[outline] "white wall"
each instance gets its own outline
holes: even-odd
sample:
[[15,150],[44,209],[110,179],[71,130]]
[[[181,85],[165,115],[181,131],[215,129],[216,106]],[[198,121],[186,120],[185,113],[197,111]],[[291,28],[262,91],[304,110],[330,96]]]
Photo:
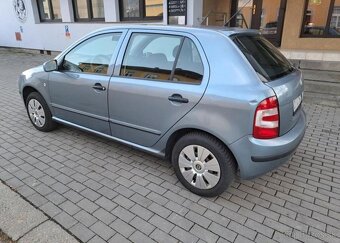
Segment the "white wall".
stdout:
[[[86,34],[97,29],[113,25],[119,23],[119,11],[118,0],[104,0],[105,8],[105,16],[107,23],[73,23],[74,19],[71,0],[60,0],[63,22],[55,23],[40,23],[39,19],[38,10],[36,4],[36,0],[24,0],[28,14],[26,22],[22,23],[17,18],[13,7],[12,0],[0,0],[0,46],[28,48],[43,50],[60,51],[64,49],[69,45]],[[15,36],[15,32],[20,32],[20,25],[23,28],[22,41],[16,41]],[[65,25],[68,25],[71,37],[69,38],[65,36]],[[162,21],[157,23],[166,23],[166,14]],[[192,2],[195,0],[189,0],[188,5]],[[193,22],[188,19],[188,24]],[[163,1],[166,5],[166,0]]]

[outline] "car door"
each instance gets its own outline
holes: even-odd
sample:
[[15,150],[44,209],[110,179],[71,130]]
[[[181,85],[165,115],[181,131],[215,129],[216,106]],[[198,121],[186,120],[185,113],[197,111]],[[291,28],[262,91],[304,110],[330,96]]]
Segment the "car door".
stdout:
[[113,75],[110,81],[109,94],[109,111],[111,131],[113,136],[144,146],[152,146],[179,120],[199,102],[204,92],[208,82],[208,65],[201,46],[195,37],[181,33],[164,31],[151,31],[138,29],[129,31],[125,40],[117,61]]
[[121,31],[95,35],[83,41],[70,50],[63,58],[58,71],[52,72],[49,77],[49,89],[55,118],[81,126],[106,134],[110,134],[110,130],[108,114],[107,93],[108,92],[109,80],[113,70],[113,64],[118,54],[118,50],[125,32]]

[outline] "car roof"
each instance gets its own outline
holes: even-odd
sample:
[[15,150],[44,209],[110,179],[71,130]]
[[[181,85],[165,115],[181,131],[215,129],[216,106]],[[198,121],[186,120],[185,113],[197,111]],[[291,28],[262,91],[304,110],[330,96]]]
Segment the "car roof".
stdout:
[[96,31],[94,33],[103,31],[107,31],[119,29],[127,29],[160,30],[177,31],[195,34],[207,32],[215,32],[220,33],[224,35],[229,36],[236,34],[243,33],[249,33],[254,34],[259,32],[258,30],[248,29],[237,28],[233,28],[218,26],[190,26],[168,25],[164,25],[158,24],[160,25],[152,24],[119,24],[103,28]]

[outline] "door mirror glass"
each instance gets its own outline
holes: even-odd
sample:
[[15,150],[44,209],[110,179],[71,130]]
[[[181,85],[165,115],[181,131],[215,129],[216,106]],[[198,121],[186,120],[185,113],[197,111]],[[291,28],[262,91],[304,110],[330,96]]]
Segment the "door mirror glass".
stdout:
[[57,62],[56,60],[52,60],[48,61],[43,64],[43,68],[45,72],[57,71],[56,70],[58,69]]

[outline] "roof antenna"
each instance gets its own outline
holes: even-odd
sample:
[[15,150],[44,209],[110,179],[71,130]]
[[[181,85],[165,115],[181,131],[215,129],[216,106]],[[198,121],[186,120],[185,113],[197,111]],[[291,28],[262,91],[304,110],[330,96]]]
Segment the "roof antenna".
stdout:
[[[230,19],[223,25],[226,27],[227,27],[231,20],[241,12],[252,0],[248,0],[234,15],[230,17]],[[246,26],[247,28],[248,30],[248,26]]]

